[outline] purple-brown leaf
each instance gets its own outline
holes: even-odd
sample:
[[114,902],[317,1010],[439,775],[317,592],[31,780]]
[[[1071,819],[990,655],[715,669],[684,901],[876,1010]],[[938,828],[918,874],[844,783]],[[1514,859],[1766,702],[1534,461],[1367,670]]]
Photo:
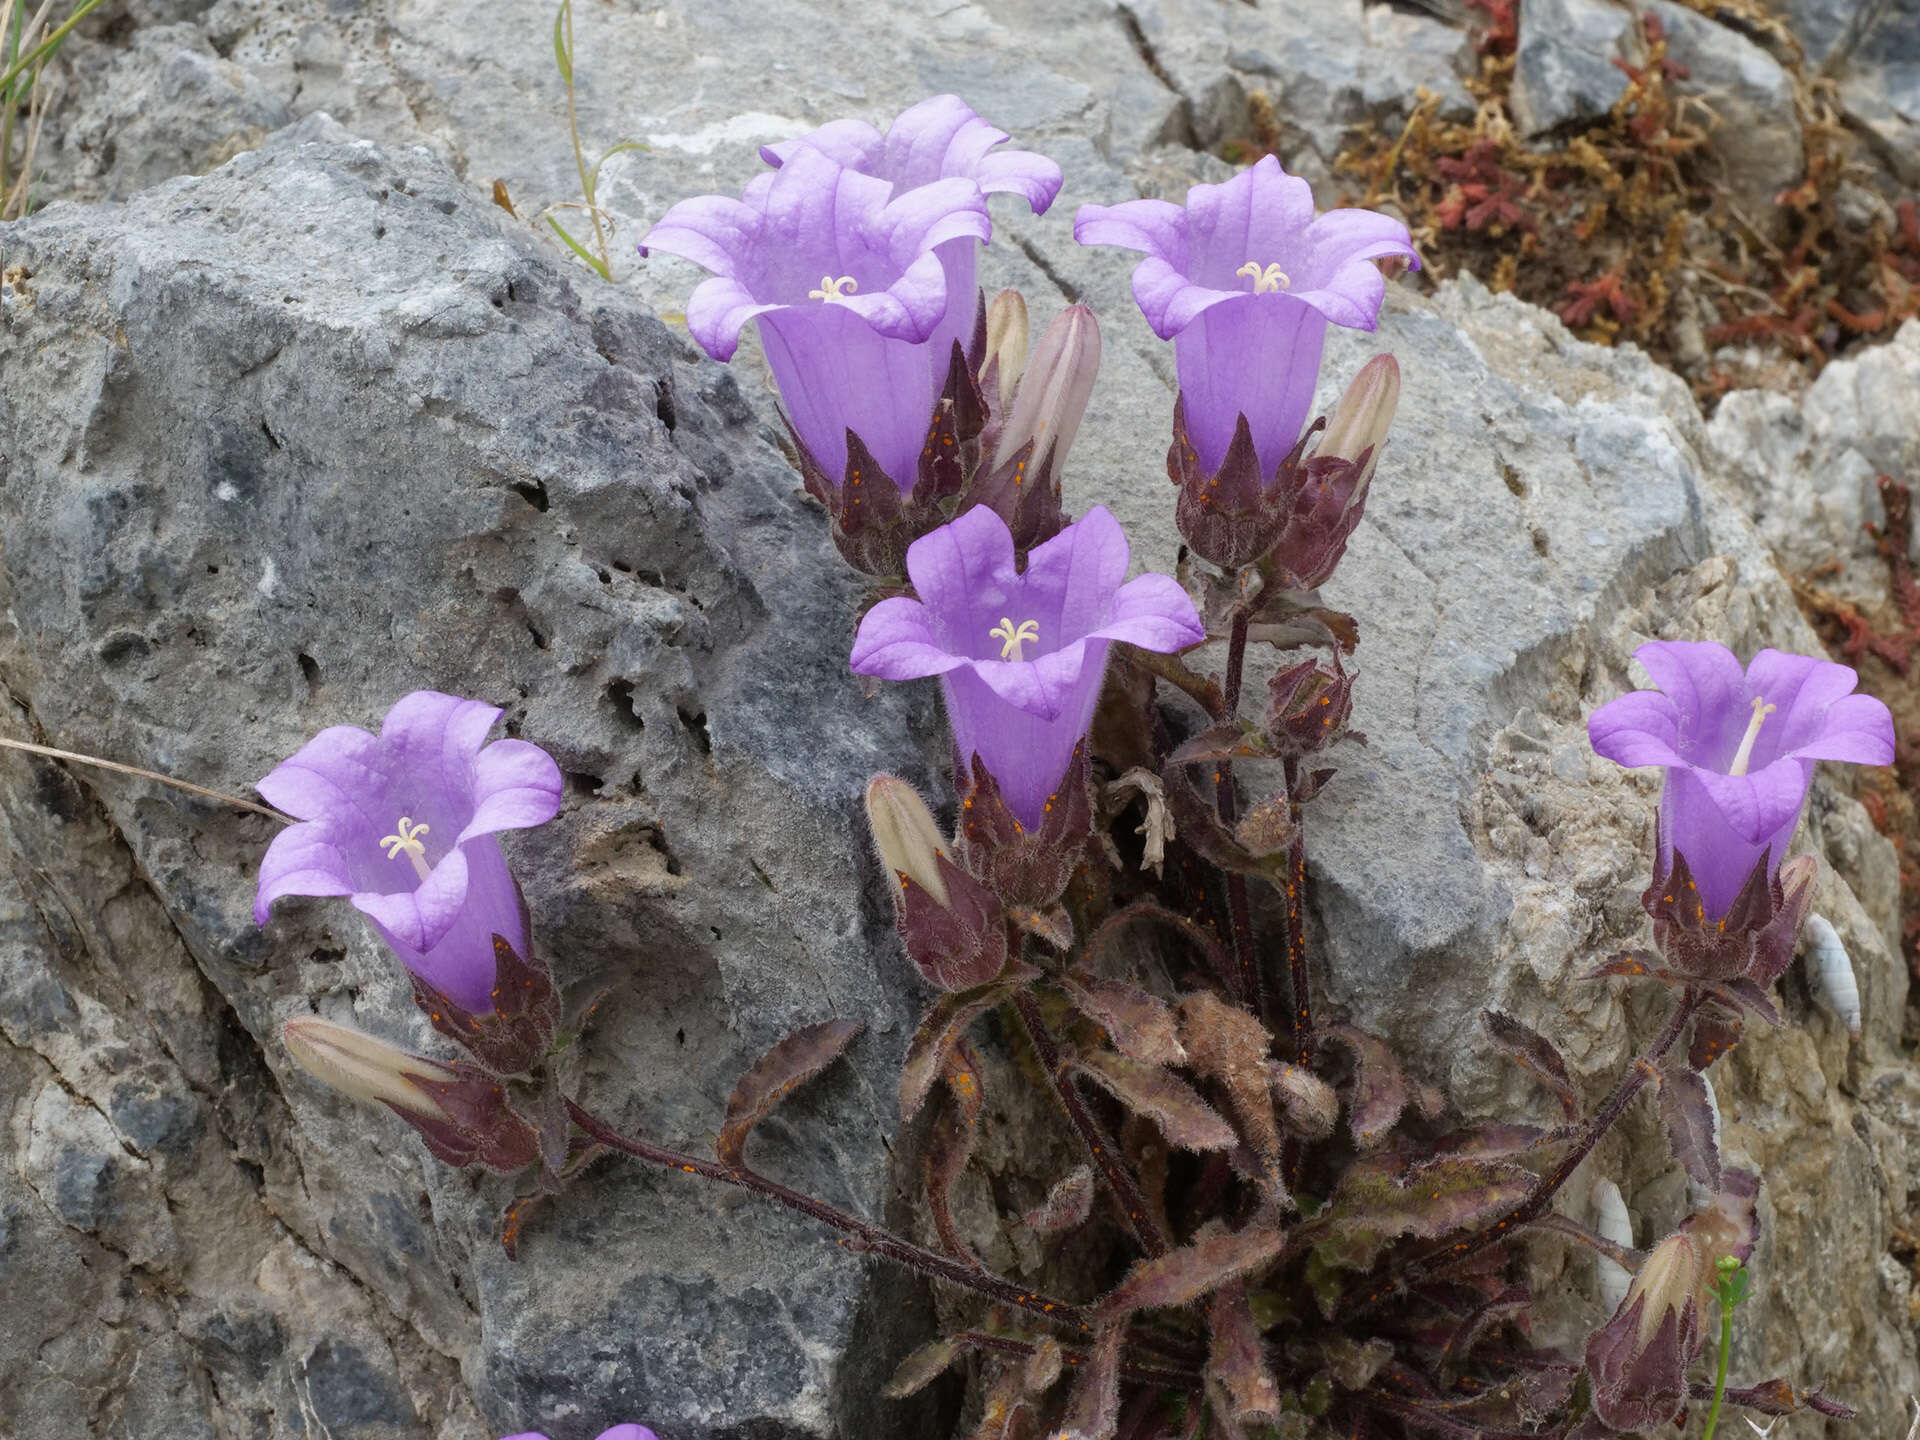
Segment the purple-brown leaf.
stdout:
[[902,1362],[882,1392],[886,1398],[899,1399],[913,1395],[936,1379],[968,1348],[954,1339],[938,1339],[919,1347]]
[[943,1247],[958,1259],[977,1267],[980,1262],[960,1235],[951,1212],[951,1191],[964,1172],[977,1142],[983,1097],[980,1070],[967,1044],[962,1039],[947,1054],[942,1071],[951,1100],[934,1129],[925,1160],[925,1180],[930,1213]]
[[1018,961],[1011,961],[999,981],[964,992],[942,994],[926,1013],[909,1044],[899,1083],[902,1120],[910,1119],[920,1109],[942,1069],[945,1057],[976,1019],[1008,996],[1013,988],[1037,978],[1037,972]]
[[1153,1119],[1168,1142],[1184,1150],[1203,1151],[1231,1149],[1239,1140],[1235,1130],[1189,1085],[1162,1067],[1143,1064],[1112,1052],[1094,1051],[1079,1057],[1078,1068],[1132,1110]]
[[1566,1063],[1555,1045],[1529,1026],[1498,1011],[1488,1009],[1480,1011],[1482,1023],[1494,1044],[1518,1064],[1538,1077],[1559,1099],[1569,1121],[1578,1118],[1577,1094]]
[[1062,1372],[1064,1361],[1063,1351],[1057,1341],[1050,1337],[1041,1341],[1028,1359],[1022,1379],[1025,1391],[1031,1395],[1042,1395],[1057,1382]]
[[1156,1257],[1140,1260],[1101,1305],[1101,1314],[1115,1318],[1137,1310],[1182,1305],[1212,1292],[1228,1282],[1248,1277],[1275,1259],[1286,1245],[1286,1235],[1279,1229],[1255,1223],[1240,1231],[1229,1231],[1215,1221],[1202,1229],[1192,1244]]
[[1345,1045],[1354,1056],[1355,1068],[1348,1123],[1355,1143],[1363,1150],[1372,1148],[1385,1139],[1409,1101],[1408,1087],[1399,1066],[1385,1042],[1349,1023],[1326,1026],[1320,1033]]
[[1332,1088],[1309,1070],[1280,1061],[1269,1061],[1267,1071],[1274,1095],[1279,1101],[1289,1128],[1307,1140],[1320,1141],[1330,1135],[1338,1118],[1338,1098]]
[[1120,1390],[1120,1359],[1125,1327],[1117,1323],[1108,1326],[1099,1336],[1087,1363],[1080,1368],[1059,1427],[1055,1434],[1056,1440],[1112,1440],[1118,1429]]
[[1388,1155],[1361,1159],[1348,1168],[1325,1209],[1311,1223],[1317,1257],[1323,1266],[1363,1270],[1371,1268],[1388,1242],[1404,1234],[1432,1240],[1495,1220],[1522,1202],[1531,1191],[1536,1178],[1524,1168],[1498,1159],[1447,1155],[1408,1168]]
[[1275,754],[1271,743],[1258,727],[1246,722],[1216,725],[1190,738],[1175,749],[1166,763],[1174,765],[1241,758],[1274,758]]
[[1660,1076],[1658,1107],[1675,1155],[1691,1179],[1711,1190],[1719,1190],[1722,1176],[1713,1110],[1704,1078],[1692,1070],[1664,1070]]
[[1039,1237],[1050,1237],[1068,1232],[1084,1224],[1090,1216],[1095,1189],[1091,1166],[1082,1165],[1054,1185],[1041,1205],[1025,1213],[1020,1222],[1028,1232]]
[[862,1028],[857,1022],[831,1020],[804,1027],[776,1044],[739,1079],[732,1092],[715,1147],[719,1162],[733,1169],[744,1169],[744,1146],[753,1127],[798,1087],[818,1074],[836,1059]]
[[1737,1043],[1743,1031],[1744,1023],[1738,1015],[1724,1015],[1713,1013],[1702,1013],[1695,1017],[1688,1050],[1688,1062],[1691,1069],[1702,1073]]
[[1211,1336],[1207,1373],[1225,1397],[1227,1417],[1237,1424],[1257,1422],[1274,1426],[1279,1420],[1280,1396],[1277,1382],[1265,1358],[1265,1348],[1250,1307],[1244,1282],[1235,1280],[1220,1287],[1213,1295],[1208,1308]]
[[1068,972],[1057,979],[1078,1010],[1096,1022],[1107,1033],[1115,1048],[1126,1057],[1149,1065],[1178,1065],[1188,1059],[1180,1044],[1173,1010],[1163,1001],[1140,987],[1118,980],[1097,979],[1083,973]]
[[1268,1055],[1271,1039],[1264,1025],[1249,1012],[1203,990],[1183,997],[1180,1008],[1181,1038],[1195,1072],[1216,1082],[1226,1093],[1248,1143],[1264,1172],[1264,1189],[1271,1198],[1283,1199],[1286,1193],[1281,1166],[1281,1141],[1268,1070]]

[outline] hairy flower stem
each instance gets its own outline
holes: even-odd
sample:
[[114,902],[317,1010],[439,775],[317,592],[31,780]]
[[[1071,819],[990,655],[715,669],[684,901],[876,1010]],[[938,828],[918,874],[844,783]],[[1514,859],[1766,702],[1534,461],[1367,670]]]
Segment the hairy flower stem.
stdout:
[[1490,1227],[1414,1263],[1401,1273],[1336,1313],[1335,1320],[1341,1323],[1404,1288],[1501,1240],[1538,1219],[1547,1210],[1558,1191],[1617,1122],[1648,1081],[1658,1076],[1658,1063],[1685,1032],[1688,1023],[1705,999],[1701,992],[1689,987],[1683,994],[1656,1041],[1622,1073],[1602,1107],[1561,1162],[1537,1182],[1526,1200]]
[[[1226,877],[1232,943],[1238,971],[1239,999],[1270,1025],[1267,985],[1255,949],[1245,876],[1230,871]],[[1224,689],[1224,713],[1229,723],[1237,717],[1249,627],[1249,614],[1242,608],[1236,608],[1231,622]],[[1216,807],[1221,824],[1231,830],[1238,814],[1231,761],[1222,759],[1216,769]]]
[[1290,851],[1288,877],[1286,886],[1287,948],[1292,1006],[1291,1014],[1296,1064],[1304,1068],[1310,1066],[1313,1048],[1313,1030],[1307,966],[1304,912],[1306,877],[1303,819],[1296,798],[1299,793],[1299,765],[1297,760],[1287,759],[1284,766],[1289,802],[1296,828]]
[[1068,1117],[1104,1178],[1128,1227],[1145,1253],[1155,1257],[1165,1254],[1169,1246],[1138,1185],[1123,1162],[1119,1152],[1084,1105],[1071,1074],[1062,1061],[1060,1050],[1030,992],[1022,990],[1014,997],[1016,1008],[1040,1063],[1050,1079]]
[[1047,1322],[1089,1334],[1093,1333],[1087,1313],[1080,1308],[1016,1285],[952,1257],[926,1249],[844,1211],[747,1170],[739,1170],[624,1135],[570,1099],[566,1108],[573,1123],[598,1143],[647,1162],[742,1188],[815,1220],[849,1237],[836,1242],[857,1252],[872,1252],[936,1279],[940,1279],[1026,1311]]

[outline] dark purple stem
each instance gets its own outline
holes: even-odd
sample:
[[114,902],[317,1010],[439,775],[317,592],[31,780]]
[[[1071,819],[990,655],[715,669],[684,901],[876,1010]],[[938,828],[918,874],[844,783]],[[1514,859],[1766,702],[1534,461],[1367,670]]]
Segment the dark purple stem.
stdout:
[[1629,1104],[1658,1072],[1658,1063],[1684,1034],[1687,1025],[1704,1000],[1701,991],[1686,989],[1655,1043],[1623,1071],[1603,1106],[1559,1165],[1537,1182],[1527,1199],[1492,1226],[1410,1265],[1406,1271],[1336,1315],[1337,1322],[1367,1309],[1408,1284],[1424,1279],[1438,1270],[1474,1254],[1539,1218],[1572,1174],[1623,1115]]
[[1303,1068],[1310,1067],[1313,1048],[1313,1032],[1304,922],[1306,876],[1303,815],[1296,798],[1299,792],[1299,765],[1297,760],[1287,759],[1284,767],[1290,808],[1295,826],[1295,836],[1290,849],[1288,878],[1286,883],[1287,945],[1292,1007],[1291,1016],[1296,1064]]
[[1041,1065],[1051,1081],[1069,1119],[1105,1179],[1124,1221],[1148,1256],[1164,1255],[1169,1246],[1139,1187],[1115,1147],[1083,1103],[1070,1070],[1063,1064],[1060,1050],[1030,992],[1021,989],[1015,996],[1015,1005]]
[[[1239,976],[1239,999],[1270,1025],[1268,992],[1255,949],[1245,876],[1230,871],[1226,876],[1230,918],[1230,933]],[[1250,619],[1244,608],[1236,608],[1231,622],[1224,687],[1224,713],[1228,724],[1237,719]],[[1231,830],[1238,814],[1231,761],[1220,760],[1215,771],[1217,812],[1222,825]]]
[[[1120,1364],[1121,1377],[1141,1383],[1197,1390],[1202,1386],[1199,1370],[1144,1364],[1123,1359]],[[991,1335],[980,1331],[965,1331],[953,1337],[954,1343],[970,1348],[1029,1358],[1039,1348],[1037,1344],[1008,1336]],[[1089,1351],[1062,1346],[1060,1351],[1068,1367],[1086,1363]]]
[[745,1169],[738,1170],[624,1135],[569,1099],[566,1106],[572,1122],[598,1143],[647,1162],[742,1188],[815,1220],[849,1237],[837,1242],[858,1252],[872,1252],[929,1276],[981,1293],[999,1302],[1022,1309],[1050,1323],[1091,1335],[1093,1329],[1083,1309],[1016,1285],[966,1263],[919,1246],[883,1228]]

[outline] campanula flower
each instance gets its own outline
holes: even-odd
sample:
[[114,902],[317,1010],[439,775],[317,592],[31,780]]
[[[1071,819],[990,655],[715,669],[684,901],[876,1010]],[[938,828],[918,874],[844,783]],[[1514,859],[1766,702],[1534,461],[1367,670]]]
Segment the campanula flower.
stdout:
[[1176,651],[1204,640],[1205,631],[1186,592],[1171,577],[1149,573],[1124,583],[1130,550],[1118,521],[1100,506],[1031,551],[1025,573],[1016,572],[1013,538],[1000,517],[983,505],[920,538],[908,550],[905,562],[917,596],[884,599],[862,619],[851,657],[853,671],[897,681],[940,675],[961,770],[977,755],[998,785],[1008,810],[1029,829],[1038,826],[1092,720],[1111,642],[1123,641],[1160,653]]
[[1636,1432],[1655,1429],[1675,1417],[1688,1398],[1687,1374],[1700,1345],[1700,1292],[1707,1265],[1697,1240],[1687,1233],[1674,1233],[1655,1247],[1633,1278],[1628,1293],[1613,1317],[1589,1337],[1585,1360],[1592,1379],[1595,1411],[1614,1429]]
[[1296,444],[1311,407],[1328,323],[1373,331],[1384,295],[1384,280],[1373,260],[1394,255],[1420,265],[1406,225],[1385,215],[1361,209],[1339,209],[1315,217],[1311,188],[1268,156],[1223,184],[1193,186],[1184,206],[1153,199],[1079,208],[1074,236],[1081,245],[1116,245],[1146,254],[1133,273],[1133,295],[1157,335],[1174,341],[1184,425],[1201,468],[1219,471],[1244,415],[1263,480],[1271,480]]
[[1854,692],[1858,678],[1853,668],[1822,660],[1763,649],[1744,670],[1729,649],[1713,642],[1650,642],[1634,653],[1659,688],[1626,694],[1597,708],[1587,723],[1594,751],[1626,767],[1663,766],[1667,772],[1660,808],[1658,877],[1672,872],[1674,851],[1683,855],[1708,920],[1725,917],[1763,857],[1770,873],[1778,871],[1797,825],[1818,759],[1885,766],[1895,758],[1891,712],[1878,698]]
[[648,232],[643,246],[682,256],[714,272],[687,301],[688,330],[714,360],[731,359],[745,323],[758,319],[765,353],[796,436],[821,471],[834,482],[863,483],[872,477],[849,474],[847,432],[855,432],[885,476],[903,492],[914,486],[930,414],[948,375],[953,342],[970,338],[977,299],[972,272],[974,247],[991,235],[985,200],[976,182],[955,176],[905,190],[843,166],[811,146],[799,145],[777,170],[752,182],[738,201],[712,195],[679,202]]
[[502,713],[497,707],[432,691],[415,691],[386,714],[379,736],[346,725],[325,729],[256,786],[269,802],[301,821],[276,835],[261,864],[255,906],[256,923],[265,925],[271,903],[284,895],[349,896],[413,974],[476,1015],[492,1012],[496,969],[494,935],[527,955],[527,925],[521,897],[496,837],[498,831],[542,825],[557,813],[563,784],[556,763],[537,746],[511,738],[486,744],[486,736]]
[[[655,1433],[645,1426],[630,1423],[615,1426],[601,1433],[597,1440],[657,1440]],[[503,1440],[548,1440],[545,1435],[535,1432],[524,1432],[516,1435],[504,1437]]]

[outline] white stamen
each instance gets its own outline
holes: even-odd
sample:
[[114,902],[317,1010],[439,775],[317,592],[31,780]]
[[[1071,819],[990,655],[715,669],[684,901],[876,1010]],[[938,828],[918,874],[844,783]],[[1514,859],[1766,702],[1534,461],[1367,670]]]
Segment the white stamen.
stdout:
[[425,844],[420,838],[431,829],[427,824],[413,825],[410,818],[404,816],[398,822],[397,833],[382,838],[379,843],[386,850],[388,859],[398,859],[402,853],[406,854],[420,880],[424,882],[430,877],[431,871],[425,859]]
[[833,277],[829,275],[823,275],[820,288],[809,291],[809,298],[831,303],[843,301],[858,289],[856,278],[849,276]]
[[1269,263],[1263,268],[1258,262],[1250,261],[1235,271],[1236,276],[1246,276],[1252,278],[1254,294],[1274,292],[1290,288],[1290,278],[1277,263]]
[[1004,641],[1000,659],[1018,662],[1023,660],[1021,648],[1024,643],[1038,643],[1039,637],[1037,622],[1029,619],[1016,624],[1010,617],[1003,617],[990,632],[990,637]]
[[1773,713],[1777,707],[1767,703],[1760,697],[1754,697],[1752,717],[1728,772],[1729,776],[1746,776],[1753,748],[1765,717]]

